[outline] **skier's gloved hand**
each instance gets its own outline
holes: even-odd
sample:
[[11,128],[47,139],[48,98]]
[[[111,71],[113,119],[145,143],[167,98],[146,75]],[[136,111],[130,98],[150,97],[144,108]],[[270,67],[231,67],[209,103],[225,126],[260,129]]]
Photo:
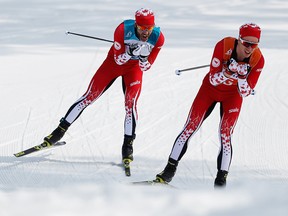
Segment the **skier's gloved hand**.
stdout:
[[228,72],[230,72],[232,76],[233,73],[237,73],[238,71],[238,63],[235,59],[231,58],[229,61],[228,70]]
[[237,68],[238,72],[237,70],[238,76],[238,78],[243,79],[245,79],[247,77],[248,73],[250,70],[250,65],[246,63],[242,64],[238,64],[238,70]]
[[139,60],[142,62],[148,61],[148,57],[150,54],[152,50],[151,46],[148,44],[143,44],[140,52]]
[[228,78],[233,78],[231,77],[237,78],[238,64],[236,60],[232,58],[231,58],[227,64],[227,68],[223,71],[225,77],[226,76]]
[[141,48],[142,50],[142,45],[135,43],[136,44],[132,44],[128,45],[127,50],[127,54],[131,56],[139,56],[140,54]]

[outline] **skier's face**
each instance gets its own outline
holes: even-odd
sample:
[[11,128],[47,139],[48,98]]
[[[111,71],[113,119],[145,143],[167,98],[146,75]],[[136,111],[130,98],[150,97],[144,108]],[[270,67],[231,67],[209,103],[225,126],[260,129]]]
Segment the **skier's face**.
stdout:
[[240,51],[241,52],[240,55],[245,56],[243,57],[248,58],[252,53],[258,46],[258,38],[251,36],[247,36],[243,38],[241,38],[239,37],[238,43],[241,48]]
[[154,25],[152,26],[144,26],[136,25],[137,35],[140,40],[144,42],[147,41],[153,30],[154,29]]

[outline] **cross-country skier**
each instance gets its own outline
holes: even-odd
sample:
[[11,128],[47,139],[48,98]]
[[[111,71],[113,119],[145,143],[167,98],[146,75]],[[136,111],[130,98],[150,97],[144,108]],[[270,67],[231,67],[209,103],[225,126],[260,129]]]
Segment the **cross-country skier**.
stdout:
[[70,107],[65,116],[61,119],[58,127],[49,135],[44,138],[44,142],[46,142],[50,145],[54,144],[62,138],[69,127],[81,114],[85,108],[98,99],[112,84],[118,77],[122,76],[123,89],[125,96],[125,109],[126,113],[124,125],[124,140],[122,148],[122,158],[125,159],[133,160],[133,149],[132,145],[135,138],[135,131],[138,119],[137,112],[137,101],[140,95],[142,83],[142,78],[143,72],[148,71],[154,62],[164,42],[164,36],[160,30],[160,28],[155,26],[154,17],[154,12],[149,9],[141,8],[135,12],[135,20],[125,20],[117,27],[114,33],[114,43],[110,49],[106,58],[94,75],[85,94],[81,97]]
[[264,66],[264,58],[258,46],[260,38],[261,30],[258,25],[252,23],[248,23],[241,26],[239,30],[239,35],[238,39],[231,37],[227,37],[221,40],[216,44],[210,65],[210,70],[205,77],[196,97],[192,105],[186,122],[182,131],[177,137],[175,141],[166,166],[162,172],[156,175],[156,181],[163,182],[170,182],[175,174],[178,163],[186,152],[189,140],[196,132],[200,127],[203,122],[209,115],[212,111],[216,103],[220,102],[220,113],[221,119],[219,127],[220,148],[217,160],[217,166],[218,172],[213,186],[225,186],[228,173],[232,157],[232,150],[231,137],[239,115],[243,98],[251,94],[257,83],[259,77]]

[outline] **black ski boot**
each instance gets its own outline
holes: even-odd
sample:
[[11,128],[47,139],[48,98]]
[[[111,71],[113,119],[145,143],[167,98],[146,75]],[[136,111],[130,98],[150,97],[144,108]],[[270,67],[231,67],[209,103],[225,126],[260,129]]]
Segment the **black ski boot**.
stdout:
[[71,124],[64,119],[62,118],[60,121],[60,123],[58,127],[49,135],[44,138],[44,141],[48,143],[49,145],[53,145],[61,139],[64,135],[67,130]]
[[156,175],[156,181],[160,182],[161,183],[169,183],[172,179],[174,176],[175,175],[178,164],[178,161],[175,160],[171,158],[170,157],[166,166],[162,172]]
[[217,173],[216,179],[215,179],[214,183],[214,187],[217,188],[225,188],[226,184],[226,180],[228,173],[227,171],[219,170]]
[[124,135],[124,141],[122,147],[122,158],[123,162],[125,160],[129,160],[129,162],[133,161],[133,142],[135,138],[135,135],[133,136]]

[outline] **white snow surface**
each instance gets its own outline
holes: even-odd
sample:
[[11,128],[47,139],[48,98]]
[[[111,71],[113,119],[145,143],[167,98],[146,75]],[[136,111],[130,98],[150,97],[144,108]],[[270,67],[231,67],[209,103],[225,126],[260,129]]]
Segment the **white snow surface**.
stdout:
[[[158,0],[137,1],[93,0],[0,0],[0,66],[1,110],[0,133],[0,216],[37,215],[47,216],[134,215],[183,215],[242,215],[286,215],[288,211],[288,147],[287,143],[288,113],[288,75],[286,66],[288,53],[288,2],[284,0],[224,0],[220,2],[212,0],[180,0],[176,1]],[[164,168],[174,141],[184,124],[190,107],[208,68],[185,72],[180,76],[175,75],[174,70],[209,64],[215,43],[226,36],[238,36],[238,27],[245,22],[255,22],[262,27],[261,47],[266,63],[256,89],[256,95],[245,98],[241,114],[233,136],[233,157],[226,190],[214,190],[213,183],[216,173],[216,162],[219,146],[218,133],[219,105],[190,141],[187,152],[179,164],[176,175],[171,183],[176,188],[130,185],[131,182],[152,179]],[[153,66],[144,76],[142,92],[138,102],[139,121],[135,143],[131,177],[125,177],[121,165],[121,147],[123,139],[124,105],[120,77],[102,97],[84,111],[80,118],[72,125],[64,138],[68,145],[18,158],[12,154],[37,144],[56,127],[70,106],[85,92],[91,78],[106,56],[111,44],[105,42],[64,34],[67,30],[113,40],[113,32],[117,25],[125,19],[133,18],[134,12],[141,7],[149,7],[155,11],[157,23],[165,35],[166,43]]]

